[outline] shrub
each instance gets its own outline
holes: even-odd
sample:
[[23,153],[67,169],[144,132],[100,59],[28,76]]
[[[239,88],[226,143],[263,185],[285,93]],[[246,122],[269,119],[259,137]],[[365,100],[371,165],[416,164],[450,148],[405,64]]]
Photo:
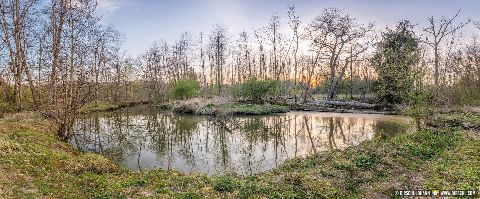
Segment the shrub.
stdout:
[[274,80],[260,80],[252,79],[234,88],[234,95],[237,97],[242,97],[255,102],[261,102],[265,97],[277,95],[280,91],[280,81]]
[[409,105],[406,110],[407,115],[415,119],[416,126],[418,130],[421,130],[423,127],[422,123],[426,124],[427,123],[426,119],[432,114],[432,109],[430,100],[432,96],[428,90],[426,90],[421,93],[422,92],[410,91],[408,94],[409,101]]
[[466,104],[470,105],[479,106],[480,104],[480,89],[474,85],[475,86],[469,86],[469,88],[462,89],[465,90],[459,94],[461,95],[459,95],[461,99],[460,104]]
[[232,177],[227,175],[225,176],[219,176],[214,182],[214,190],[221,192],[229,192],[236,188],[236,184],[235,179]]
[[370,168],[374,165],[375,161],[374,158],[368,155],[365,155],[363,154],[355,158],[355,165],[359,168],[366,169]]
[[199,92],[200,86],[197,80],[192,78],[187,78],[185,79],[181,79],[176,82],[172,87],[169,93],[172,98],[177,99],[188,99],[196,96]]
[[414,82],[413,66],[419,62],[419,40],[414,33],[412,29],[413,26],[407,21],[403,21],[398,23],[396,30],[389,30],[381,36],[384,38],[377,44],[378,49],[373,58],[372,63],[378,76],[378,83],[376,89],[377,91],[378,103],[386,108],[393,108],[393,105],[397,104],[401,104],[405,102],[408,94],[412,87]]

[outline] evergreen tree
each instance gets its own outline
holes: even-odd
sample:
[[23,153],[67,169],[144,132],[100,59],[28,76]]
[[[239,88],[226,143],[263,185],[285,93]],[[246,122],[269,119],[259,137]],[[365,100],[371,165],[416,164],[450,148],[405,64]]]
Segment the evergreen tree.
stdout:
[[419,62],[419,41],[412,30],[414,28],[407,19],[398,23],[395,30],[388,29],[386,33],[383,33],[381,41],[377,45],[377,51],[372,61],[378,75],[378,85],[377,89],[378,99],[378,103],[387,108],[392,108],[392,105],[404,103],[408,98],[408,92],[412,89],[413,85],[412,70],[413,66]]

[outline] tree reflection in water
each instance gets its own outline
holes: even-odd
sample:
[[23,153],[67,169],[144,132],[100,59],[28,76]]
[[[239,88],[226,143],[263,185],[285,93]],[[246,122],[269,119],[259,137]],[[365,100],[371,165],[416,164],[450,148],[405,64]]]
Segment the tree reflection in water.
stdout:
[[316,153],[327,150],[343,149],[350,146],[372,138],[375,132],[383,132],[391,128],[403,131],[395,122],[391,122],[386,116],[375,116],[344,114],[305,113],[301,112],[264,116],[245,116],[218,118],[187,115],[180,115],[169,112],[156,111],[148,106],[107,113],[99,113],[85,116],[77,121],[75,128],[76,135],[71,140],[72,145],[82,150],[101,153],[115,162],[134,170],[148,169],[157,167],[167,169],[173,169],[185,172],[198,172],[213,174],[232,172],[242,175],[250,175],[277,167],[284,161],[290,158]]

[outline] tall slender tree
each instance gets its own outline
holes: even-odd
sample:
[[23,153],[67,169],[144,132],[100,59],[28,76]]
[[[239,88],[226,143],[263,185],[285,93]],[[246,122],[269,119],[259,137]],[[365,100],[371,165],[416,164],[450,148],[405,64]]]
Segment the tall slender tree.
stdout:
[[461,22],[457,23],[455,21],[460,13],[460,9],[455,15],[451,17],[447,17],[443,16],[440,20],[436,20],[433,16],[427,18],[429,25],[422,30],[428,34],[424,42],[433,48],[434,66],[434,73],[433,77],[435,86],[439,86],[440,56],[440,46],[447,36],[451,35],[463,27],[471,21]]

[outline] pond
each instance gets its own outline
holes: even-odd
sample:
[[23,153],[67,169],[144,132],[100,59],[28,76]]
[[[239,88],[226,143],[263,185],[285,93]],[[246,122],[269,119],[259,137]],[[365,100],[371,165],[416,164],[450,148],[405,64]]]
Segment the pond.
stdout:
[[349,146],[356,145],[383,132],[396,133],[406,130],[398,121],[401,117],[380,115],[328,113],[308,112],[293,112],[261,116],[236,116],[220,118],[208,116],[185,115],[164,111],[160,111],[147,106],[142,106],[111,112],[85,115],[78,119],[74,127],[76,133],[71,140],[71,144],[80,150],[99,153],[104,155],[116,163],[133,170],[142,170],[156,168],[171,169],[183,172],[194,172],[205,173],[209,175],[229,173],[235,173],[242,176],[251,175],[278,167],[285,160],[329,150],[343,149]]

